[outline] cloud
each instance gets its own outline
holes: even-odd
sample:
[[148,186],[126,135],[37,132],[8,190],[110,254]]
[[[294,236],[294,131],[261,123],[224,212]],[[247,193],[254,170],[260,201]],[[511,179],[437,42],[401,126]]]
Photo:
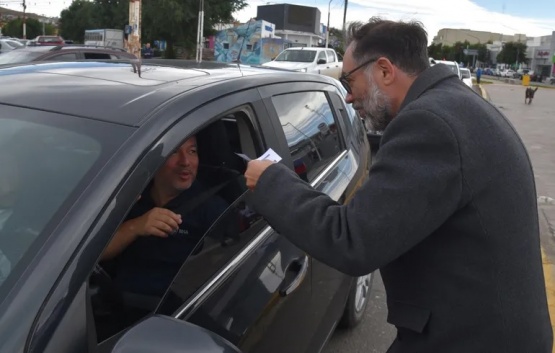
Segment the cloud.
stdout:
[[[356,21],[366,21],[373,16],[379,16],[386,19],[407,21],[414,20],[421,21],[427,30],[430,43],[441,28],[457,28],[500,33],[509,35],[518,34],[525,34],[530,37],[550,35],[555,31],[555,20],[528,18],[523,18],[498,12],[490,11],[468,0],[447,1],[443,0],[349,0],[347,15],[347,22]],[[343,0],[333,0],[331,5],[330,26],[341,29],[343,21]],[[240,22],[256,16],[256,9],[258,5],[266,5],[268,1],[248,0],[249,6],[234,15]],[[327,23],[328,1],[318,1],[320,5],[311,5],[319,8],[321,12],[321,23]]]

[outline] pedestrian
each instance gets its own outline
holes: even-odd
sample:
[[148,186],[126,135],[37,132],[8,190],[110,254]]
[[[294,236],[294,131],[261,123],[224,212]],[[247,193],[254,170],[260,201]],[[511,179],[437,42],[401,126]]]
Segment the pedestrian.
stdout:
[[148,59],[148,58],[152,58],[154,53],[152,48],[151,47],[150,43],[146,43],[145,48],[143,50],[143,58]]
[[362,113],[375,129],[384,131],[368,180],[344,206],[302,181],[287,165],[265,161],[251,161],[245,174],[255,210],[265,218],[275,230],[319,261],[350,275],[359,276],[380,269],[387,295],[388,321],[397,327],[397,335],[387,353],[422,352],[461,352],[546,353],[552,351],[552,335],[542,267],[535,185],[531,164],[523,143],[507,119],[488,102],[473,92],[445,65],[429,66],[427,54],[427,35],[421,24],[388,21],[374,18],[367,24],[355,23],[349,27],[350,40],[344,57],[341,81],[347,91],[346,102]]
[[482,76],[482,71],[481,67],[478,67],[476,71],[476,80],[478,85],[480,84],[481,74]]

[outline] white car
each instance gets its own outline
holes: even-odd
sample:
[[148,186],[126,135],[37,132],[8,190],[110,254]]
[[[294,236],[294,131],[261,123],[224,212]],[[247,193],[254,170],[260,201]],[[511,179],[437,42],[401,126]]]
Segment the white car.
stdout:
[[436,60],[432,58],[428,58],[431,65],[432,66],[436,64],[443,64],[448,66],[454,73],[458,75],[461,80],[462,80],[462,75],[460,70],[461,70],[457,62],[453,61]]
[[283,50],[273,61],[262,64],[262,66],[291,70],[295,71],[321,74],[332,77],[336,79],[340,77],[342,70],[342,63],[334,49],[329,48],[309,47],[294,47]]
[[471,73],[469,69],[465,68],[460,68],[460,69],[462,76],[462,80],[468,87],[473,88],[473,85]]

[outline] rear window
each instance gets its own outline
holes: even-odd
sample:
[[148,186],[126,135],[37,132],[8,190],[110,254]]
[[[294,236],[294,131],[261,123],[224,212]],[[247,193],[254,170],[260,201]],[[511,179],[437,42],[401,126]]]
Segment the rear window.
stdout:
[[42,52],[33,52],[19,49],[3,53],[0,57],[0,65],[13,64],[30,62],[36,59],[44,53]]
[[51,43],[55,42],[56,43],[63,42],[63,39],[60,37],[39,37],[38,40],[39,42],[44,43]]
[[12,107],[0,106],[0,302],[15,280],[19,277],[71,205],[75,199],[90,181],[92,176],[98,168],[97,163],[104,163],[114,150],[114,144],[120,144],[126,138],[116,136],[123,133],[121,126],[111,126],[105,123]]
[[462,76],[462,78],[471,78],[471,76],[470,71],[466,70],[461,70]]

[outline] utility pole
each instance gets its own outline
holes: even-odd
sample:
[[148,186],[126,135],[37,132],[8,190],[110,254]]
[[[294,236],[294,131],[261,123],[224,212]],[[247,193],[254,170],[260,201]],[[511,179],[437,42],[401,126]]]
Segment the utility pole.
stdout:
[[23,8],[23,39],[26,39],[26,5],[25,0],[23,0],[22,4]]
[[345,0],[344,7],[343,25],[342,27],[343,35],[346,36],[345,29],[346,31],[346,18],[347,12],[348,0]]
[[197,43],[196,62],[201,63],[202,61],[202,55],[204,43],[203,42],[203,37],[204,15],[204,0],[199,0],[199,13],[198,18],[197,39]]
[[326,40],[325,47],[328,48],[329,39],[330,25],[330,18],[331,6],[331,2],[334,0],[330,0],[328,6],[328,17],[326,31]]
[[128,36],[128,52],[135,55],[137,58],[141,58],[141,31],[142,5],[141,0],[129,0],[129,24],[131,27],[131,32]]

